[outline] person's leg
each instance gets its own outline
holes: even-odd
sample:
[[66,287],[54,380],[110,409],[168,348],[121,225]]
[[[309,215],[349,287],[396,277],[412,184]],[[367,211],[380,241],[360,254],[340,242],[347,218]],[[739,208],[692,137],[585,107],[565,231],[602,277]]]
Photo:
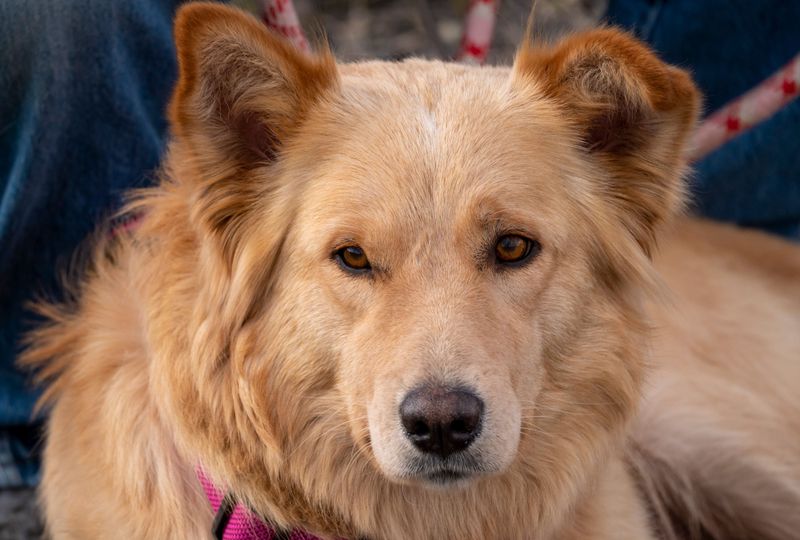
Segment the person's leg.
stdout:
[[[795,24],[800,16],[800,2],[769,0],[609,0],[608,22],[631,29],[654,47],[666,61],[690,69],[705,96],[705,110],[710,113],[747,91],[774,73],[800,51],[800,35]],[[762,228],[797,237],[800,223],[800,138],[796,134],[800,118],[800,101],[795,100],[771,119],[725,145],[696,164],[694,183],[697,208],[702,213],[714,218]]]
[[733,139],[720,149],[696,164],[697,180],[695,190],[698,210],[703,214],[716,219],[735,222],[745,226],[761,228],[794,239],[800,239],[800,137],[797,130],[800,125],[800,101],[795,101],[760,126]]
[[164,112],[176,71],[171,33],[172,16],[180,0],[142,0],[118,2],[103,0],[1,0],[0,5],[0,487],[36,482],[35,466],[22,464],[32,440],[28,426],[35,397],[25,376],[14,368],[14,359],[20,348],[19,338],[32,319],[23,304],[36,294],[58,295],[58,274],[82,239],[90,232],[101,216],[118,208],[124,189],[148,184],[159,161],[166,129]]

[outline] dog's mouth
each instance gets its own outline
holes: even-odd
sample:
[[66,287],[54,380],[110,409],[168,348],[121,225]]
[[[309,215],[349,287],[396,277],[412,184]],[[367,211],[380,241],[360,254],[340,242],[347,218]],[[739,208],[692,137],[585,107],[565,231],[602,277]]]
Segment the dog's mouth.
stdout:
[[404,476],[404,480],[424,485],[427,487],[442,488],[463,487],[479,476],[485,473],[479,461],[471,456],[465,455],[455,459],[440,460],[424,459],[415,460]]
[[450,487],[465,484],[477,473],[472,473],[449,469],[441,469],[436,471],[430,472],[420,476],[425,481],[435,486],[442,487]]

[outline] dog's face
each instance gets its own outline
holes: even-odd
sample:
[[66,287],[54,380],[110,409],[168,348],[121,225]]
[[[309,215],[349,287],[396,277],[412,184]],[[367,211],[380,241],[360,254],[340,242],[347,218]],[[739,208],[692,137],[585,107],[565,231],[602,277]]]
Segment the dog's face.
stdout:
[[287,243],[287,280],[302,279],[308,326],[325,329],[322,338],[336,356],[338,388],[347,408],[352,436],[370,450],[382,472],[393,480],[443,485],[505,470],[515,458],[522,425],[522,409],[533,410],[542,380],[543,352],[549,338],[573,316],[576,289],[570,282],[584,283],[589,275],[578,254],[568,217],[576,212],[569,201],[586,189],[578,171],[560,167],[546,156],[570,153],[564,129],[552,122],[556,112],[545,104],[529,104],[530,96],[515,90],[504,71],[477,74],[462,67],[409,61],[398,66],[368,65],[341,70],[342,97],[330,104],[329,114],[343,120],[316,124],[303,141],[305,148],[321,148],[306,175],[309,179]]
[[[215,264],[215,306],[210,317],[227,334],[219,340],[236,373],[241,399],[266,446],[292,457],[313,436],[320,448],[355,448],[352,456],[398,486],[469,487],[478,479],[517,474],[534,480],[542,492],[579,475],[569,467],[585,467],[617,437],[637,398],[641,368],[635,291],[646,279],[654,232],[680,205],[681,148],[696,111],[696,94],[686,75],[661,63],[633,39],[614,31],[598,31],[550,49],[522,48],[512,69],[476,68],[422,61],[337,66],[328,55],[308,59],[229,9],[204,6],[184,10],[177,26],[182,78],[171,109],[176,141],[172,164],[178,177],[199,177],[193,217]],[[309,476],[338,464],[329,456],[311,456],[303,462]],[[309,491],[315,480],[298,479]]]

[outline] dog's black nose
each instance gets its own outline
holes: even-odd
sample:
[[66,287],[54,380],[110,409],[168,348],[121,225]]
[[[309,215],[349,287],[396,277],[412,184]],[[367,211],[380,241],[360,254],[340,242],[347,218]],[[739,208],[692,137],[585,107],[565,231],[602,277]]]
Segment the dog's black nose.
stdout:
[[401,421],[407,436],[420,451],[427,453],[435,453],[444,458],[467,448],[477,436],[480,430],[484,405],[482,400],[473,393],[462,389],[453,389],[433,385],[419,387],[408,393],[402,402],[399,410]]

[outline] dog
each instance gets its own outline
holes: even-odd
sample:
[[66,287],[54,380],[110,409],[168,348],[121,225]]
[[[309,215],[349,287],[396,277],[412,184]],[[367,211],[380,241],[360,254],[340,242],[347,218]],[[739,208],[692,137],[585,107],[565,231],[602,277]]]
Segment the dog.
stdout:
[[198,479],[198,471],[254,515],[280,528],[303,530],[322,538],[419,539],[513,539],[798,538],[800,521],[800,248],[775,237],[684,216],[687,140],[697,121],[700,97],[688,73],[661,61],[643,43],[615,28],[592,30],[547,46],[524,40],[511,67],[474,67],[419,59],[338,64],[329,50],[303,54],[235,8],[193,2],[180,9],[175,23],[180,77],[169,108],[171,140],[158,186],[136,193],[128,210],[143,217],[133,233],[99,239],[69,302],[37,305],[48,321],[31,332],[22,360],[47,385],[42,404],[50,410],[40,495],[52,538],[210,538],[214,511]]

